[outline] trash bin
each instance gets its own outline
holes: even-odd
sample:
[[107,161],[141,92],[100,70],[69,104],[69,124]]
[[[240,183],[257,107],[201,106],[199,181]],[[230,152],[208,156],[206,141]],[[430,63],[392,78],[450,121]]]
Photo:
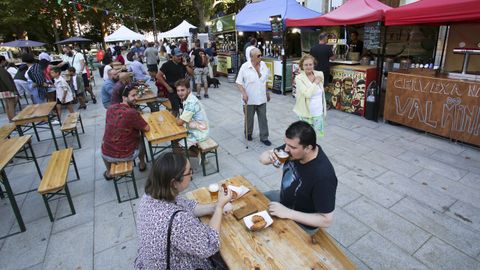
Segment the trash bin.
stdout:
[[366,105],[365,118],[369,120],[377,121],[377,111],[376,113],[377,108],[376,103],[378,102],[377,93],[378,90],[376,81],[372,81],[368,86],[367,91],[367,98]]

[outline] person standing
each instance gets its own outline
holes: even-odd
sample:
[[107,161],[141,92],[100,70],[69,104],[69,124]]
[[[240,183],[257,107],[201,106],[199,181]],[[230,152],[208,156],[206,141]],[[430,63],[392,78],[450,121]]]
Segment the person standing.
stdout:
[[83,79],[81,77],[77,76],[76,71],[74,67],[69,67],[68,71],[70,76],[70,80],[69,82],[70,88],[74,91],[75,95],[78,99],[80,104],[78,108],[79,109],[84,109],[84,111],[87,107],[85,100],[85,88],[83,83]]
[[32,95],[32,102],[35,104],[44,103],[46,99],[47,89],[48,85],[47,84],[45,75],[43,70],[39,63],[35,63],[35,58],[31,54],[27,54],[22,57],[22,61],[27,64],[28,68],[26,73],[26,77],[29,84],[30,92]]
[[70,114],[74,112],[72,103],[73,99],[73,95],[72,90],[69,86],[65,79],[61,75],[62,70],[58,67],[53,67],[50,72],[51,77],[54,79],[54,83],[56,91],[57,112],[59,120],[61,116],[61,109],[62,105],[67,107]]
[[209,73],[208,66],[208,57],[204,49],[200,47],[200,41],[198,38],[195,42],[195,46],[192,52],[192,62],[194,66],[194,74],[197,93],[197,98],[201,100],[201,88],[203,85],[204,91],[204,97],[209,99],[208,90],[208,84],[207,77]]
[[164,63],[161,67],[156,76],[157,81],[168,91],[168,97],[171,103],[173,112],[176,116],[179,112],[179,108],[181,107],[180,100],[175,90],[175,82],[186,77],[187,73],[191,75],[194,73],[190,65],[183,56],[183,53],[176,47],[172,52],[171,59]]
[[350,34],[350,40],[348,44],[349,46],[349,51],[359,53],[361,56],[363,52],[364,42],[359,39],[359,35],[357,31],[352,31]]
[[301,224],[305,231],[311,234],[315,233],[318,228],[327,228],[333,223],[333,212],[335,208],[336,191],[338,182],[333,166],[326,155],[316,141],[316,134],[312,127],[307,123],[303,121],[298,121],[293,123],[287,128],[284,139],[285,144],[273,150],[268,150],[261,154],[260,158],[260,162],[265,165],[272,164],[279,159],[275,153],[281,149],[290,155],[288,160],[284,163],[280,190],[275,190],[264,193],[270,201],[268,211],[274,216],[281,218],[289,219]]
[[236,82],[241,93],[245,111],[246,125],[245,135],[249,141],[251,141],[254,124],[254,115],[256,112],[259,123],[260,135],[260,141],[267,146],[271,146],[271,142],[268,139],[269,134],[268,127],[268,123],[266,115],[266,102],[270,102],[270,93],[267,89],[267,81],[269,74],[269,70],[266,65],[261,59],[261,51],[257,48],[253,48],[250,52],[251,60],[243,64],[240,69]]
[[62,67],[67,65],[75,67],[77,74],[82,77],[84,84],[85,90],[89,92],[91,96],[93,103],[96,105],[97,101],[92,89],[91,89],[89,80],[86,69],[86,63],[84,55],[82,53],[74,51],[70,46],[66,46],[63,48],[64,54],[62,58],[62,62],[57,65],[57,67]]
[[315,58],[307,53],[301,59],[299,63],[301,70],[300,74],[295,77],[296,89],[296,102],[293,110],[300,119],[310,124],[314,129],[318,138],[323,137],[324,135],[324,125],[326,114],[326,101],[323,83],[324,81],[323,72],[314,70]]
[[25,96],[28,104],[28,98],[32,99],[31,98],[31,95],[27,79],[25,75],[28,69],[28,67],[26,64],[22,64],[18,69],[18,70],[14,78],[15,85],[19,94],[20,97]]
[[7,62],[4,56],[0,56],[0,100],[5,101],[7,117],[11,122],[15,115],[15,106],[17,99],[18,93],[13,79],[9,72],[4,68]]
[[154,43],[153,42],[149,42],[148,45],[147,49],[144,51],[144,55],[146,59],[147,68],[150,72],[150,70],[155,71],[155,74],[158,70],[158,65],[159,59],[158,50],[154,47]]
[[324,78],[325,78],[323,83],[324,87],[328,85],[330,78],[330,60],[336,59],[333,53],[332,46],[326,44],[328,40],[328,35],[325,31],[319,34],[318,40],[319,38],[319,43],[312,47],[310,51],[310,55],[311,55],[315,58],[316,62],[315,70],[323,72]]
[[247,62],[250,62],[251,58],[251,50],[257,46],[257,42],[256,38],[253,38],[253,36],[250,40],[250,45],[245,48],[245,55]]

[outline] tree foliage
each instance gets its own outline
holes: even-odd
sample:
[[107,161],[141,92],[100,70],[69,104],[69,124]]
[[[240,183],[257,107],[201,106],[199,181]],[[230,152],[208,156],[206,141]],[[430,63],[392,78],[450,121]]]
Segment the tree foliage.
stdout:
[[[70,4],[68,0],[0,0],[0,38],[4,42],[27,37],[32,40],[40,41],[52,44],[56,41],[73,36],[78,34],[77,19],[80,24],[82,35],[100,43],[104,36],[112,32],[121,24],[137,31],[146,32],[153,31],[152,0],[141,1],[121,0],[75,0],[83,5],[79,10],[74,3]],[[203,32],[206,21],[216,14],[221,13],[226,14],[238,12],[245,4],[245,0],[153,0],[155,4],[155,11],[157,31],[161,32],[166,31],[178,25],[181,21],[186,20],[200,28]],[[109,10],[108,14],[103,10]]]

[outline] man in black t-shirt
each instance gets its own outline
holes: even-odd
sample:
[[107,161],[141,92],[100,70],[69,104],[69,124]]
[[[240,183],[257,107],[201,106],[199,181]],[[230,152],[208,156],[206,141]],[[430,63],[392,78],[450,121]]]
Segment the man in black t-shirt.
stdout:
[[180,80],[185,78],[187,73],[191,75],[193,73],[192,69],[187,61],[183,58],[183,54],[177,47],[172,51],[172,55],[171,59],[162,65],[155,78],[167,89],[168,93],[168,97],[171,103],[172,107],[172,111],[176,114],[178,114],[181,103],[174,86],[176,81]]
[[302,225],[308,230],[313,230],[330,226],[333,219],[333,212],[335,208],[335,200],[337,184],[336,174],[332,165],[320,146],[316,144],[316,135],[314,129],[307,123],[303,121],[297,121],[289,126],[285,134],[285,144],[277,149],[265,151],[260,157],[260,161],[265,165],[272,164],[277,160],[276,151],[282,149],[290,155],[290,157],[283,166],[283,175],[280,191],[272,191],[265,194],[272,201],[269,205],[269,213],[280,218],[287,218],[293,220]]
[[328,61],[335,59],[335,55],[333,53],[332,46],[328,45],[327,46],[328,34],[323,31],[319,36],[319,43],[311,48],[310,53],[316,60],[317,63],[315,67],[315,70],[323,72],[324,76],[324,86],[328,85],[330,78],[330,62]]
[[204,96],[205,98],[209,98],[208,91],[208,86],[207,77],[209,73],[208,64],[208,55],[206,54],[204,49],[200,47],[200,40],[197,39],[195,42],[195,46],[191,54],[194,67],[194,73],[195,81],[197,92],[196,94],[198,99],[201,99],[201,87],[203,86],[205,91]]

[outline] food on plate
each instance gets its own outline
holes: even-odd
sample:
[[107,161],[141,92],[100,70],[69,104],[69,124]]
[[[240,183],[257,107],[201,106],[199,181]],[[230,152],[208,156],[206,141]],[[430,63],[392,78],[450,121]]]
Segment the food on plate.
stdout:
[[238,196],[237,192],[232,190],[232,198],[233,200],[237,199]]
[[221,183],[223,184],[221,185],[225,195],[229,194],[228,193],[228,189],[225,183]]
[[252,215],[252,219],[253,225],[249,228],[253,231],[257,231],[262,229],[265,228],[267,224],[265,220],[262,216],[258,215],[254,215],[253,217]]

